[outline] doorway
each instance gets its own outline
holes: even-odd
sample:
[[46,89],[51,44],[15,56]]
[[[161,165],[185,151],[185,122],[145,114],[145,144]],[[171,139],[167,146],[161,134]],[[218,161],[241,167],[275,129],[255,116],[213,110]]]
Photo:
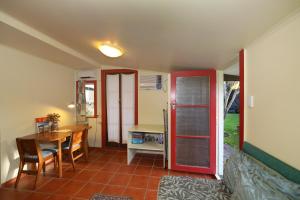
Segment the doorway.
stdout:
[[183,71],[173,72],[171,75],[171,144],[171,168],[175,170],[204,173],[209,174],[215,174],[216,168],[216,70],[198,70],[196,71]]
[[111,147],[126,147],[127,143],[127,137],[128,129],[137,124],[138,122],[138,74],[136,70],[122,69],[118,70],[101,70],[102,100],[102,147],[110,146]]
[[239,143],[240,111],[240,83],[238,71],[238,65],[234,64],[232,67],[236,68],[237,73],[235,74],[225,74],[226,72],[227,73],[225,68],[224,78],[224,116],[223,114],[224,122],[224,163],[234,152],[234,151],[239,149]]
[[224,70],[224,162],[231,156],[235,149],[242,150],[244,141],[244,59],[245,53],[243,48],[239,53],[238,58],[234,64]]

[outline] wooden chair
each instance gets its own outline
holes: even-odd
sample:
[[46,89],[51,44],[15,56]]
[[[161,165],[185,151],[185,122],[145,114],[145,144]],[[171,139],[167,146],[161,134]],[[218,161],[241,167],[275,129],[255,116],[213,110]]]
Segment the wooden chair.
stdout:
[[[16,141],[19,154],[20,158],[19,169],[17,177],[15,184],[15,188],[16,188],[19,182],[22,173],[25,173],[31,175],[36,175],[35,183],[34,185],[34,189],[35,189],[39,174],[40,174],[42,169],[45,175],[45,168],[46,162],[50,161],[54,161],[54,166],[56,169],[57,154],[55,151],[47,150],[41,150],[39,145],[37,141],[34,139],[25,139],[17,138]],[[25,164],[32,164],[32,165],[31,169],[25,170],[23,169]],[[36,164],[38,164],[37,170],[36,168]]]
[[[70,140],[62,144],[62,151],[63,153],[68,155],[71,160],[74,171],[75,169],[75,161],[84,155],[85,155],[86,159],[88,158],[84,149],[84,142],[86,142],[84,131],[79,131],[77,132],[73,132],[70,138]],[[75,151],[78,154],[74,155]]]

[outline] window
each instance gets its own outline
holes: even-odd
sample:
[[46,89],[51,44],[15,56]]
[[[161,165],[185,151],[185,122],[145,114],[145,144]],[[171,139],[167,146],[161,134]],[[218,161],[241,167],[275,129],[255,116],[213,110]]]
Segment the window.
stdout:
[[86,83],[85,85],[85,89],[86,105],[86,114],[88,117],[91,116],[95,116],[95,100],[94,96],[95,92],[95,88],[93,83]]
[[86,117],[97,117],[97,81],[95,80],[87,80],[89,81],[84,81],[84,86],[86,102]]

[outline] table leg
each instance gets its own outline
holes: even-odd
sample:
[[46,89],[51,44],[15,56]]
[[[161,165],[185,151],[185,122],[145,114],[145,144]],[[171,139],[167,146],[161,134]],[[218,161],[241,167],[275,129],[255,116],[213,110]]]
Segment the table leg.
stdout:
[[85,160],[88,161],[88,143],[86,139],[86,142],[84,144],[84,148]]
[[61,144],[61,140],[58,140],[58,156],[57,154],[58,158],[58,177],[61,178],[62,176],[62,153]]

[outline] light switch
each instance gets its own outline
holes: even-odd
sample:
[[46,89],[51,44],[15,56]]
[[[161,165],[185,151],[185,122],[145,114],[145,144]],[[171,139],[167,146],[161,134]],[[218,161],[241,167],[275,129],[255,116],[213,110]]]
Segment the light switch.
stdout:
[[254,106],[254,96],[248,96],[248,106],[249,108],[253,108]]

